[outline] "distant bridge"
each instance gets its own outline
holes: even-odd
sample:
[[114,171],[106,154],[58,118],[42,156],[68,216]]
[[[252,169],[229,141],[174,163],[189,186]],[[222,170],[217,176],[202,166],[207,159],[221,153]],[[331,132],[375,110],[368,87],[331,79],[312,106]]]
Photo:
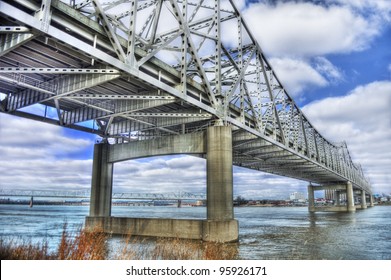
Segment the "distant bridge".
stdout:
[[[2,189],[0,192],[0,197],[31,197],[38,198],[36,197],[45,198],[73,198],[90,199],[91,195],[91,191],[44,191],[36,190],[32,191],[22,190],[6,190]],[[113,193],[112,196],[113,199],[130,199],[153,200],[206,200],[206,194],[201,194],[185,192],[171,192],[169,193]]]
[[[207,221],[190,228],[198,228],[192,234],[186,235],[175,226],[168,235],[224,241],[236,240],[238,224],[233,215],[232,202],[233,190],[232,165],[299,179],[309,182],[310,211],[315,211],[313,200],[314,188],[334,190],[336,194],[347,193],[348,205],[344,211],[354,211],[354,191],[361,191],[362,201],[372,197],[371,187],[360,165],[353,162],[345,142],[337,144],[324,138],[302,112],[278,78],[233,0],[118,0],[110,1],[88,0],[0,0],[0,88],[3,94],[0,104],[1,112],[100,135],[103,141],[95,146],[92,182],[90,215],[87,219],[87,224],[99,223],[110,231],[117,219],[110,219],[111,211],[113,164],[120,161],[149,156],[179,154],[189,154],[207,158]],[[44,109],[42,114],[34,113],[34,105]],[[153,229],[144,235],[158,235]],[[139,223],[129,219],[128,223]],[[167,227],[173,224],[167,221]]]

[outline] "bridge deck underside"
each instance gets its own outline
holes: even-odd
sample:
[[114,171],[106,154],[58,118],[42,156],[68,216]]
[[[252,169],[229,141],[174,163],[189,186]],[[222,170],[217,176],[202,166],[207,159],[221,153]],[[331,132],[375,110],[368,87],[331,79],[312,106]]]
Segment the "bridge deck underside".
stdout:
[[[99,135],[110,135],[114,137],[135,132],[139,138],[157,135],[176,134],[183,131],[183,124],[188,131],[204,126],[210,121],[211,116],[189,104],[159,91],[146,83],[117,72],[104,75],[109,66],[96,62],[91,67],[91,58],[66,46],[51,41],[45,42],[45,37],[37,37],[0,57],[0,68],[4,70],[10,68],[19,69],[21,73],[0,73],[0,87],[2,92],[10,93],[5,110],[8,113],[37,119],[37,114],[44,121],[57,124],[61,121],[63,126],[87,131],[79,124],[95,121],[94,126],[89,126],[91,131]],[[93,69],[100,72],[96,74],[67,74],[65,70],[74,68],[86,70]],[[49,110],[42,116],[42,108],[30,107],[37,104],[48,106]],[[54,75],[48,68],[64,70],[64,73]],[[23,68],[28,69],[29,72],[23,72]]]
[[[242,131],[237,131],[234,135],[233,141],[234,157],[233,159],[234,165],[250,169],[262,171],[268,173],[284,176],[324,185],[332,185],[345,180],[342,177],[328,169],[312,162],[307,160],[308,158],[301,156],[286,149],[276,146],[269,142],[263,139],[255,137]],[[239,137],[234,137],[236,133]]]

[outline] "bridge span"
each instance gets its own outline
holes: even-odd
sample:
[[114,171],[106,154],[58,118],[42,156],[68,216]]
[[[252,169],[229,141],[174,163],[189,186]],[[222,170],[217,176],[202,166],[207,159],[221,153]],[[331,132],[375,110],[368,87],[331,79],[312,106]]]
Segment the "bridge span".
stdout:
[[[144,200],[205,200],[207,196],[203,193],[175,192],[170,192],[168,193],[112,193],[112,199],[121,199]],[[75,198],[88,199],[92,196],[90,191],[59,191],[23,190],[16,190],[0,189],[0,197],[28,197],[51,198]]]
[[[345,192],[348,206],[338,206],[336,210],[355,211],[354,196],[358,191],[365,209],[367,197],[372,198],[371,187],[360,165],[353,162],[345,142],[336,144],[322,136],[305,116],[283,86],[242,16],[232,0],[111,0],[0,0],[0,112],[96,134],[103,139],[94,149],[90,215],[85,219],[88,226],[98,225],[111,232],[200,239],[211,241],[233,241],[238,239],[238,225],[233,212],[233,165],[298,179],[309,182],[309,211],[315,211],[313,190],[326,189],[334,191],[336,197]],[[116,162],[143,157],[174,154],[187,154],[207,158],[207,220],[153,220],[111,217],[113,166]],[[223,36],[228,32],[236,36]]]

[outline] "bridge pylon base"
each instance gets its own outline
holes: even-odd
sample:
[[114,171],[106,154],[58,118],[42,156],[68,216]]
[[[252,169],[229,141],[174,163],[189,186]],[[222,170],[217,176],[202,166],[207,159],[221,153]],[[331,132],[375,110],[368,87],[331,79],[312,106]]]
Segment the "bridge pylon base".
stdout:
[[203,220],[203,226],[202,239],[203,241],[218,242],[234,242],[238,241],[238,237],[239,227],[238,221],[234,219],[230,220],[222,221]]
[[118,235],[131,235],[138,236],[161,237],[200,240],[211,242],[219,242],[223,243],[230,242],[236,242],[238,239],[238,220],[216,221],[207,220],[185,219],[137,218],[121,217],[96,217],[86,216],[86,228],[90,230],[102,230],[103,232]]

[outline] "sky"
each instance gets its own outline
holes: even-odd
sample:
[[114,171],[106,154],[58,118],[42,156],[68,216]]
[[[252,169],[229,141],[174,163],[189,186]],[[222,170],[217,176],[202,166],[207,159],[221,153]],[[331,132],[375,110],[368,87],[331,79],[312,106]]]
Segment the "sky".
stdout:
[[[326,0],[306,1],[240,0],[235,2],[285,88],[319,132],[332,142],[346,141],[354,162],[361,163],[375,193],[391,193],[391,0]],[[0,189],[47,190],[77,190],[90,188],[93,146],[97,136],[0,113]],[[204,159],[184,156],[155,157],[118,163],[114,166],[114,192],[152,192],[159,193],[184,191],[197,193],[206,191],[206,163]],[[307,182],[234,167],[234,194],[250,198],[287,198],[293,191],[307,193]],[[230,40],[231,34],[226,33],[223,39]]]

